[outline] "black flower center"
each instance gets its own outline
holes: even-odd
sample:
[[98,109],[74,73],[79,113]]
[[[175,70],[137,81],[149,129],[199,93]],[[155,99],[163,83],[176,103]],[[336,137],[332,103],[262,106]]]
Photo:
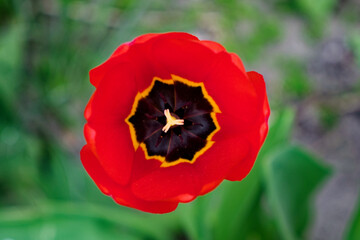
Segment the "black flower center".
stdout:
[[132,135],[132,139],[135,147],[139,145],[143,148],[147,158],[155,158],[163,162],[162,166],[171,166],[181,162],[192,162],[212,145],[211,138],[219,128],[216,118],[215,113],[220,112],[216,104],[207,93],[202,83],[195,83],[175,76],[170,80],[162,80],[155,77],[150,87],[136,97],[132,111],[126,121],[129,124]]

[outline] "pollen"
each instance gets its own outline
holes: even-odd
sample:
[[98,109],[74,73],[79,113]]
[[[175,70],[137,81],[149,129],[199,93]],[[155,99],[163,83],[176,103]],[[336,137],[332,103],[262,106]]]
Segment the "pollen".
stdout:
[[171,115],[169,109],[165,109],[164,112],[164,114],[166,118],[167,123],[166,124],[162,129],[166,134],[170,128],[174,126],[184,125],[184,120],[182,119],[178,119]]

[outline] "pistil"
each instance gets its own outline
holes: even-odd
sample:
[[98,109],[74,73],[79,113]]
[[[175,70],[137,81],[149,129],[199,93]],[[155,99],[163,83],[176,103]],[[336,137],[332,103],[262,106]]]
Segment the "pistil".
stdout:
[[164,112],[164,114],[166,118],[167,123],[166,124],[162,129],[166,134],[170,128],[174,126],[183,125],[184,125],[184,120],[182,119],[178,119],[172,116],[169,110],[170,109],[165,109]]

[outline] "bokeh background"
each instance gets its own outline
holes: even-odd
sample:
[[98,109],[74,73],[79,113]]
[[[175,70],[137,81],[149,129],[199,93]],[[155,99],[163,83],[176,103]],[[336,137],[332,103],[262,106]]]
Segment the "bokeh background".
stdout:
[[[360,1],[355,0],[150,0],[0,0],[0,240],[105,239],[283,239],[360,240],[360,209],[358,200],[360,185]],[[253,170],[243,182],[225,182],[215,191],[188,204],[181,204],[175,212],[163,215],[153,215],[117,205],[108,197],[101,194],[84,170],[79,160],[79,152],[84,143],[82,131],[84,121],[83,110],[94,88],[89,84],[88,71],[103,62],[119,44],[147,32],[185,31],[194,34],[200,38],[219,42],[242,58],[247,70],[256,70],[265,76],[272,111],[270,132]]]

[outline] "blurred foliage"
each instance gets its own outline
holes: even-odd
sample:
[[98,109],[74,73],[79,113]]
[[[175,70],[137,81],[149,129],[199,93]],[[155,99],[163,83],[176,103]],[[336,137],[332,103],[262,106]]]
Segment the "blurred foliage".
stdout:
[[[309,76],[305,61],[277,51],[276,44],[284,40],[286,22],[282,17],[287,16],[305,21],[304,38],[316,41],[326,32],[327,21],[335,12],[340,1],[330,0],[274,0],[270,1],[204,0],[179,1],[153,0],[108,0],[104,1],[60,0],[17,0],[0,0],[0,239],[192,239],[290,239],[307,239],[313,218],[313,200],[319,188],[331,171],[310,153],[299,146],[292,144],[291,137],[295,113],[291,108],[292,100],[300,101],[313,93],[313,81]],[[280,74],[283,88],[274,92],[277,96],[272,99],[271,129],[253,170],[242,182],[223,182],[216,190],[188,204],[181,204],[175,212],[163,215],[153,215],[120,206],[101,193],[83,169],[79,160],[79,151],[84,142],[82,135],[83,120],[83,110],[93,90],[88,81],[88,71],[105,60],[119,44],[145,32],[162,32],[167,31],[186,31],[205,38],[221,42],[227,49],[240,55],[246,66],[268,60]],[[356,60],[360,65],[360,34],[354,31],[346,36]],[[324,108],[321,115],[322,120],[329,128],[334,125],[339,114],[328,108]],[[340,16],[347,16],[347,22],[359,18],[354,9],[345,7]],[[358,212],[348,239],[358,239]]]
[[353,50],[355,57],[356,60],[359,67],[360,67],[360,31],[356,31],[352,33],[349,38],[349,43]]
[[284,83],[284,89],[288,95],[289,97],[302,98],[309,94],[311,90],[311,86],[308,79],[308,75],[306,73],[306,68],[303,63],[300,62],[296,60],[290,59],[284,59],[280,61],[279,62],[279,63],[283,69],[283,73],[284,75],[283,79]]
[[320,37],[323,33],[324,27],[329,19],[331,15],[335,10],[336,4],[339,2],[336,0],[319,0],[315,1],[309,0],[274,0],[277,5],[282,8],[295,13],[306,19],[308,24],[308,28],[309,32],[312,37]]
[[7,23],[15,13],[15,11],[14,2],[11,0],[1,0],[0,3],[0,26],[3,24]]
[[284,239],[304,239],[304,234],[310,218],[309,215],[309,204],[311,194],[324,177],[328,174],[329,170],[318,164],[320,163],[317,160],[306,152],[296,147],[284,147],[267,162],[268,165],[265,171],[265,180],[269,192],[269,196],[277,215],[277,221]]
[[322,106],[324,107],[320,108],[320,119],[322,123],[322,124],[325,128],[330,129],[334,127],[337,123],[339,120],[339,115],[332,107],[326,106]]

